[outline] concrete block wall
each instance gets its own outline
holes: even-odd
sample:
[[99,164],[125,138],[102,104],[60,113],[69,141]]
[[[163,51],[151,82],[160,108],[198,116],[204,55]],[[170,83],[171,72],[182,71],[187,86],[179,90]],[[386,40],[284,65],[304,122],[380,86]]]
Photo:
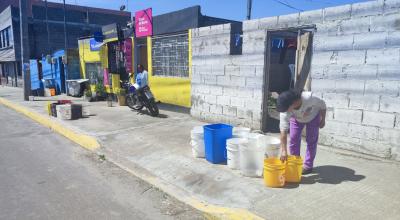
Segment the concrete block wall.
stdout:
[[[208,122],[221,122],[260,129],[261,126],[262,100],[263,62],[264,56],[262,51],[258,53],[249,53],[248,56],[236,55],[230,55],[231,28],[230,24],[192,29],[192,103],[191,114],[195,117]],[[250,36],[256,38],[260,36]]]
[[321,129],[320,142],[335,147],[342,148],[393,159],[400,160],[398,153],[400,148],[400,130],[396,124],[400,119],[400,99],[399,95],[400,75],[400,43],[399,38],[400,34],[400,1],[394,0],[387,1],[380,0],[337,7],[324,10],[324,19],[322,23],[317,23],[314,38],[314,49],[311,74],[312,78],[312,90],[318,93],[327,103],[330,116],[325,129]]
[[320,143],[326,145],[393,159],[400,160],[400,96],[400,0],[378,0],[292,14],[245,21],[243,23],[243,46],[242,55],[229,55],[229,25],[212,26],[193,30],[193,44],[192,115],[203,120],[214,122],[225,122],[247,126],[258,129],[261,127],[262,113],[265,43],[268,30],[315,26],[311,72],[312,81],[311,86],[314,93],[325,100],[328,106],[327,125],[320,133]]

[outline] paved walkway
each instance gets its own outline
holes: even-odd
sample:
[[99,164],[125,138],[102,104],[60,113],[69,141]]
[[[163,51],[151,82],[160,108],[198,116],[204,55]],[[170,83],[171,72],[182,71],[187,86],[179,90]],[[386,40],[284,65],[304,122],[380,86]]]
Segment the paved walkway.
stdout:
[[[144,113],[139,113],[132,111],[127,107],[107,107],[105,102],[88,103],[80,99],[73,99],[77,102],[83,103],[90,111],[92,116],[83,119],[71,121],[61,121],[55,118],[64,125],[77,131],[96,137],[102,146],[98,151],[111,161],[185,202],[200,209],[222,213],[226,217],[234,217],[241,213],[245,216],[249,217],[246,210],[261,217],[269,219],[378,219],[398,219],[400,212],[400,164],[371,157],[367,158],[360,155],[319,146],[315,166],[315,173],[304,177],[301,184],[292,184],[280,189],[273,189],[265,187],[261,178],[249,178],[241,176],[239,172],[231,170],[225,166],[210,164],[203,159],[192,158],[190,144],[189,145],[191,127],[204,124],[193,119],[186,113],[178,112],[173,109],[161,108],[159,119],[151,117]],[[46,101],[22,102],[22,90],[12,88],[0,87],[0,97],[10,100],[42,114],[46,114]]]

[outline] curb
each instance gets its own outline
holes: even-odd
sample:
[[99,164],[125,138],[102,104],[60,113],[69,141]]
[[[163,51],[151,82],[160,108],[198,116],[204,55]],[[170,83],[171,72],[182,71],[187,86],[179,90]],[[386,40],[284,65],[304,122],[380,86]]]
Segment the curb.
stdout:
[[[157,178],[143,174],[139,170],[130,169],[116,161],[107,159],[124,170],[139,178],[160,189],[171,196],[184,203],[202,212],[205,218],[211,220],[227,219],[230,220],[262,220],[262,218],[245,209],[234,208],[230,208],[208,204],[195,198],[188,196],[169,187],[170,184],[164,183]],[[100,145],[98,141],[93,137],[86,135],[84,135],[65,127],[60,123],[53,120],[49,117],[43,115],[32,111],[27,108],[0,97],[0,103],[22,114],[62,135],[72,141],[78,144],[84,148],[94,152]]]
[[0,103],[18,112],[47,127],[67,138],[72,141],[78,144],[84,148],[93,151],[101,146],[100,145],[97,140],[93,137],[86,135],[77,133],[77,132],[70,129],[55,121],[50,118],[38,113],[32,111],[27,108],[20,105],[12,102],[3,98],[0,98]]

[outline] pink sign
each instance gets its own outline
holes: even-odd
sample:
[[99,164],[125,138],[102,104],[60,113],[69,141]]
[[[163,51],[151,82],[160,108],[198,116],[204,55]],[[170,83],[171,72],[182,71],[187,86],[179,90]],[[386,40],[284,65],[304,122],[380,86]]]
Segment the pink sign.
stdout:
[[136,37],[141,37],[150,36],[153,34],[152,25],[152,8],[149,8],[144,10],[138,11],[135,14],[135,25]]

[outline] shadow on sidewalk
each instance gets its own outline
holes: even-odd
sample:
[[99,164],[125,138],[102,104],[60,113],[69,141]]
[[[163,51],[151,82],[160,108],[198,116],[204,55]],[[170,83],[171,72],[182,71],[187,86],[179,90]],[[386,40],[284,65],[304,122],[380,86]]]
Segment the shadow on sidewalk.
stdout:
[[349,182],[347,181],[356,182],[366,178],[364,175],[356,175],[354,170],[349,168],[337,166],[329,165],[324,166],[320,166],[313,169],[313,173],[302,177],[301,183],[287,183],[284,188],[287,189],[291,189],[299,187],[300,184],[313,184],[317,183],[326,184],[340,184],[343,182]]
[[327,166],[322,166],[316,167],[312,170],[315,171],[311,174],[306,176],[303,176],[302,183],[303,184],[312,184],[316,183],[331,184],[339,184],[343,182],[351,181],[354,182],[359,181],[365,178],[365,176],[363,175],[356,175],[354,170],[349,168],[337,166],[329,165],[325,165]]

